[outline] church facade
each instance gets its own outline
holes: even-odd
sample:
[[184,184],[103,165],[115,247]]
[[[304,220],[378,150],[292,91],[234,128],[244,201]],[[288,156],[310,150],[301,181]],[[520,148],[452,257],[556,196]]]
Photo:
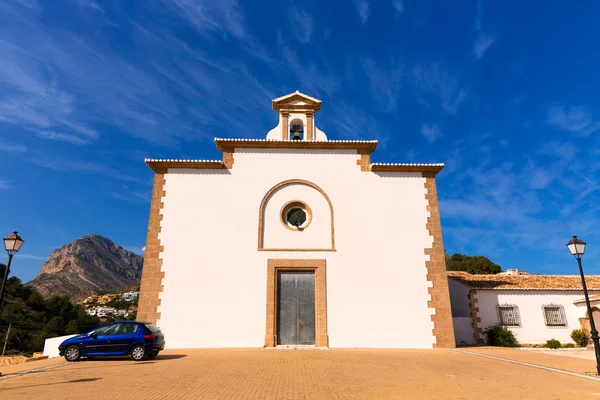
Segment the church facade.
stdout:
[[320,110],[322,101],[297,92],[272,100],[280,122],[262,139],[214,139],[222,160],[177,160],[145,159],[155,174],[137,319],[156,323],[166,335],[168,348],[262,347],[295,346],[387,348],[427,348],[455,346],[435,177],[444,164],[376,164],[369,161],[378,141],[356,140],[330,140],[315,124],[315,114]]

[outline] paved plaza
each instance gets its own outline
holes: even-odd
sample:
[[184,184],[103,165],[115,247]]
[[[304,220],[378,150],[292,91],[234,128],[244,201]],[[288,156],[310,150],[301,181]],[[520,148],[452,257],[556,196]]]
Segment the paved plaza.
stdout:
[[[484,349],[444,350],[366,350],[359,349],[301,350],[260,349],[218,349],[212,350],[168,350],[154,360],[137,363],[127,359],[90,360],[67,364],[60,359],[38,361],[26,367],[22,365],[4,368],[0,384],[0,399],[74,399],[91,398],[126,399],[270,399],[286,400],[305,399],[587,399],[600,399],[600,381],[496,359],[501,358],[563,370],[584,375],[595,369],[595,362],[587,359],[541,354],[516,350]],[[27,368],[36,370],[24,372]]]

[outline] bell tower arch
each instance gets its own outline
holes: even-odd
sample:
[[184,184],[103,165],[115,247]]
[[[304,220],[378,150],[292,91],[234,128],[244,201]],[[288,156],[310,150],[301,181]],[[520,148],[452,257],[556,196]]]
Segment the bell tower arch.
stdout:
[[317,99],[296,91],[296,92],[272,100],[272,106],[273,110],[277,111],[279,116],[279,124],[267,134],[267,140],[293,141],[327,141],[326,135],[315,126],[314,116],[316,112],[320,110],[322,101]]

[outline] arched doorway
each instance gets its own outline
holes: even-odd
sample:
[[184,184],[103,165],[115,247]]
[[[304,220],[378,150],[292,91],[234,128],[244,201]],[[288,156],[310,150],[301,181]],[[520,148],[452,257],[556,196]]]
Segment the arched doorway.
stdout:
[[596,329],[599,329],[600,327],[600,309],[597,307],[592,307],[592,315],[593,319]]

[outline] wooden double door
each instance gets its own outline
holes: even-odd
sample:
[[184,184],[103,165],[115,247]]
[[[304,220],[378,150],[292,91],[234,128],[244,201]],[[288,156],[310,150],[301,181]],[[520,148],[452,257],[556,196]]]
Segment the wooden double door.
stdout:
[[277,345],[315,345],[316,328],[315,321],[315,271],[278,271],[277,282]]

